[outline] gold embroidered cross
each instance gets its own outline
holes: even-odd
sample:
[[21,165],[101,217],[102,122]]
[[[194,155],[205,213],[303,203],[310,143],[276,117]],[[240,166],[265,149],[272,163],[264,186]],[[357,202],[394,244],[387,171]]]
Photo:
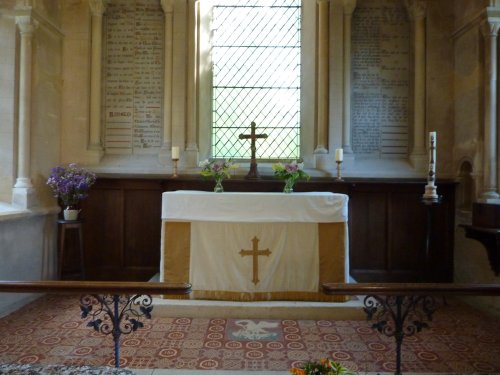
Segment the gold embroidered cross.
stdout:
[[248,255],[254,256],[253,257],[253,277],[252,281],[255,285],[260,281],[258,277],[258,256],[260,255],[269,256],[271,253],[268,248],[263,250],[258,250],[258,244],[259,240],[255,235],[252,241],[253,246],[252,250],[246,250],[242,249],[239,253],[242,257]]

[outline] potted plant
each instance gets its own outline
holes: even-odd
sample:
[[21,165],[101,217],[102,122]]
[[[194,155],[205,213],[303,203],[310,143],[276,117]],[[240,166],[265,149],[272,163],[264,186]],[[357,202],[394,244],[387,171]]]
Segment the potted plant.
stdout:
[[47,181],[47,183],[52,189],[55,197],[60,199],[64,207],[64,220],[77,220],[79,211],[76,207],[81,200],[85,199],[88,195],[88,191],[95,181],[96,177],[94,173],[78,166],[77,164],[71,162],[67,167],[59,166],[52,168],[52,172]]
[[310,361],[311,362],[306,362],[302,368],[294,368],[290,369],[290,374],[303,375],[353,375],[354,373],[339,363],[328,359],[322,359],[318,362]]

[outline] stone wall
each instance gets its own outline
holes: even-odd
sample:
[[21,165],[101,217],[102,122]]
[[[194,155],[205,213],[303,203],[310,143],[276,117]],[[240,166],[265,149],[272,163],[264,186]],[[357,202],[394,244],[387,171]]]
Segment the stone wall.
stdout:
[[[37,280],[54,278],[55,274],[57,224],[55,214],[58,210],[51,192],[46,183],[51,168],[59,163],[61,92],[62,41],[63,35],[60,29],[59,3],[51,1],[24,2],[25,7],[16,7],[16,1],[1,1],[0,7],[0,111],[0,280]],[[28,207],[11,205],[13,187],[16,180],[18,169],[17,163],[20,158],[18,144],[18,121],[19,91],[20,37],[16,20],[18,16],[27,16],[34,29],[31,40],[32,45],[31,76],[31,121],[27,127],[30,141],[29,154],[29,176],[36,192],[36,199]],[[0,315],[16,308],[33,296],[25,294],[3,294],[0,298]]]
[[14,183],[15,165],[14,151],[15,147],[14,142],[15,122],[17,118],[15,111],[15,99],[16,87],[15,81],[16,69],[15,65],[16,57],[16,27],[14,17],[8,14],[9,10],[0,4],[0,35],[3,35],[0,39],[0,201],[11,202],[12,187]]
[[[45,211],[30,214],[20,213],[16,215],[11,215],[7,220],[4,216],[0,216],[0,259],[0,280],[27,281],[53,279],[56,275],[56,236],[57,230],[56,225],[56,215]],[[16,309],[37,296],[26,293],[0,293],[0,317]]]

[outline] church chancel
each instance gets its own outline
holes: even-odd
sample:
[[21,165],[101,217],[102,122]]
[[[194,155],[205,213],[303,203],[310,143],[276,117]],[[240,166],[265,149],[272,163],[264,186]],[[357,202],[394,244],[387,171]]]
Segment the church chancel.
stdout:
[[162,249],[160,279],[166,282],[188,282],[192,284],[192,291],[190,298],[246,301],[265,300],[345,301],[344,297],[323,295],[320,284],[327,282],[348,282],[347,225],[347,207],[348,199],[347,195],[319,192],[286,194],[280,193],[218,193],[195,191],[163,192],[162,211]]

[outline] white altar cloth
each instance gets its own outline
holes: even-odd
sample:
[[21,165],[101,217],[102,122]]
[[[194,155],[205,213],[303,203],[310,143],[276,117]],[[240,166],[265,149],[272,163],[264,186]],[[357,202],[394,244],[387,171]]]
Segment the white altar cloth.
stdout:
[[314,222],[318,223],[337,222],[347,222],[347,195],[324,192],[309,192],[288,194],[282,193],[239,193],[235,192],[217,193],[198,191],[176,191],[162,193],[162,219],[176,221],[203,221],[246,222]]
[[[191,282],[193,292],[189,298],[244,300],[265,300],[274,299],[344,301],[344,297],[322,295],[321,282],[348,282],[347,229],[347,195],[324,192],[286,194],[280,193],[216,193],[196,191],[163,192],[162,213],[162,250],[160,280],[170,282]],[[256,255],[251,254],[251,250],[268,253]]]

